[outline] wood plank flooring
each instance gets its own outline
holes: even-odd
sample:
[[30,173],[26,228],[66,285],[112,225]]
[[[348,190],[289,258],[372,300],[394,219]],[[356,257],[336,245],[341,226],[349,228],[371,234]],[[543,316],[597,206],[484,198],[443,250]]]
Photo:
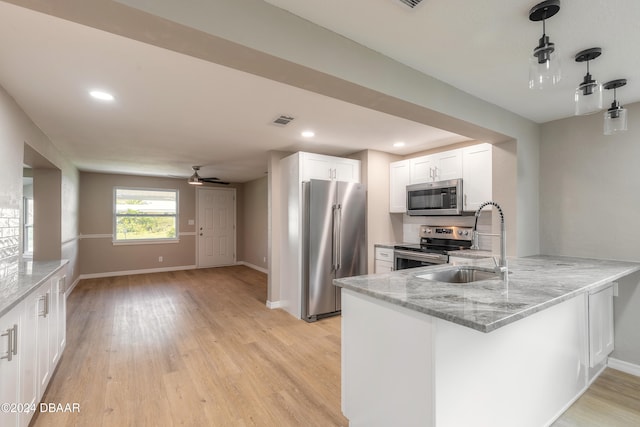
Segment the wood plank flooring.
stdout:
[[[340,317],[334,317],[311,324],[295,319],[284,311],[266,309],[266,275],[242,266],[85,280],[80,283],[68,299],[67,348],[42,402],[80,404],[80,413],[40,413],[30,424],[35,427],[82,426],[347,426],[349,422],[341,415],[340,394]],[[640,379],[608,368],[583,396],[555,423],[555,427],[640,426]]]
[[242,266],[85,280],[80,283],[68,299],[67,348],[42,402],[80,404],[80,413],[40,413],[32,421],[33,426],[278,426],[345,426],[349,424],[340,411],[340,317],[330,318],[311,324],[297,320],[285,312],[266,308],[266,275]]
[[640,426],[640,378],[615,370],[607,368],[581,397],[554,423],[552,427],[625,427]]

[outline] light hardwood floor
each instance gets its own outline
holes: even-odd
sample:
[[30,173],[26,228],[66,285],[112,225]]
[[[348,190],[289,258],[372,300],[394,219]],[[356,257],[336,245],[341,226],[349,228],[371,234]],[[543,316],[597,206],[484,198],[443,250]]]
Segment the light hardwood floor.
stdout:
[[554,423],[552,427],[629,427],[640,426],[640,378],[612,369],[606,369],[601,376],[597,378],[587,391]]
[[[80,403],[80,413],[40,413],[32,421],[33,427],[78,426],[348,426],[340,407],[340,317],[334,317],[311,324],[295,319],[284,311],[266,309],[266,275],[242,266],[87,280],[81,282],[68,299],[67,347],[43,400],[49,403]],[[640,378],[608,369],[576,403],[555,423],[555,427],[640,426]]]
[[340,409],[340,317],[330,318],[311,324],[295,319],[284,311],[266,309],[266,275],[242,266],[129,276],[81,281],[68,299],[68,335],[67,348],[43,400],[51,403],[80,403],[80,413],[41,413],[36,416],[34,426],[249,426],[344,426],[348,424]]

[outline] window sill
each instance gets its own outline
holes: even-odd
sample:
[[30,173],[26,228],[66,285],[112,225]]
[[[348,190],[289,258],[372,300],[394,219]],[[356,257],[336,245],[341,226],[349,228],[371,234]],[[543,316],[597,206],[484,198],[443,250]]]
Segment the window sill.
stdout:
[[121,240],[117,241],[112,241],[113,245],[116,246],[139,245],[160,244],[172,244],[181,242],[179,239],[150,239],[148,240],[142,239],[138,240],[131,240],[125,241]]

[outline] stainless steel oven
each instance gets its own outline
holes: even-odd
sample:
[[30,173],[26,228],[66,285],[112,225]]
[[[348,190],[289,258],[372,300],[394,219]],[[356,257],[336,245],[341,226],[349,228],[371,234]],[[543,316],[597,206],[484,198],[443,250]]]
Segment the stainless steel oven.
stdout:
[[394,270],[400,270],[431,265],[444,264],[448,262],[448,255],[433,253],[427,253],[418,251],[414,251],[395,249],[394,252]]
[[394,270],[401,270],[411,268],[434,265],[443,264],[447,263],[449,258],[448,252],[463,249],[469,249],[472,243],[473,228],[469,227],[445,226],[438,226],[422,225],[420,228],[420,244],[406,244],[394,246]]

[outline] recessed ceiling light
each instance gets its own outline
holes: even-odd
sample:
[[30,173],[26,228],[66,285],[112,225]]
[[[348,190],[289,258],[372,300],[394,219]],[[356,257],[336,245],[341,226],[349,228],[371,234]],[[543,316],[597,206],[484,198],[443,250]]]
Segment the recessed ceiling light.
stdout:
[[114,96],[112,94],[102,91],[94,90],[89,92],[92,97],[97,99],[106,101],[110,101],[114,100]]
[[394,147],[401,147],[405,146],[405,142],[399,141],[393,144]]
[[302,136],[306,138],[310,138],[316,135],[315,134],[313,131],[307,130],[301,133]]

